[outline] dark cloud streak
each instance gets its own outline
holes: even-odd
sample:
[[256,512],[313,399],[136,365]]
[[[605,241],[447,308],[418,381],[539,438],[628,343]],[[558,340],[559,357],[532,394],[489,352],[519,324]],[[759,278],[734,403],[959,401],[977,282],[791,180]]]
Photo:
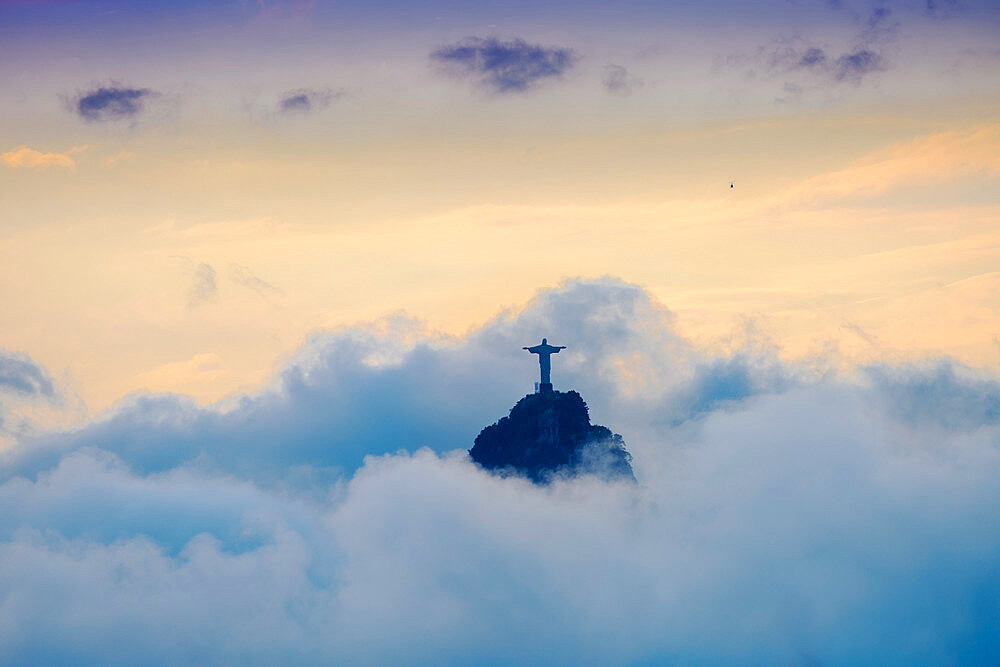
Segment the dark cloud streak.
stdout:
[[308,113],[328,108],[335,101],[347,96],[347,91],[341,90],[303,88],[286,92],[281,97],[277,106],[278,113]]
[[521,39],[503,41],[496,38],[479,38],[471,37],[460,43],[442,47],[431,53],[431,59],[450,75],[473,80],[480,86],[494,93],[514,93],[523,92],[535,86],[543,80],[559,78],[579,60],[576,53],[568,48],[533,45]]
[[78,95],[75,101],[75,111],[83,119],[90,122],[109,122],[132,119],[136,117],[143,111],[145,102],[156,93],[149,88],[134,88],[112,83]]

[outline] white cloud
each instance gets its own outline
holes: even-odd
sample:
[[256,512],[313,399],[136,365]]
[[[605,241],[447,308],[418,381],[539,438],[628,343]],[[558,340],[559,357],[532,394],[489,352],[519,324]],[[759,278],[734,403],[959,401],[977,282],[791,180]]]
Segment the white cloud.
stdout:
[[[413,329],[345,330],[313,340],[268,391],[207,410],[175,397],[141,397],[121,406],[117,415],[81,431],[25,441],[0,464],[0,662],[510,663],[868,662],[890,656],[899,662],[985,662],[997,654],[1000,533],[1000,383],[943,361],[935,368],[874,366],[853,382],[781,365],[751,347],[723,357],[703,357],[673,332],[671,316],[639,289],[613,281],[596,281],[541,294],[524,312],[506,314],[462,339],[414,338]],[[553,364],[557,386],[578,388],[596,419],[626,436],[640,484],[610,485],[586,477],[545,488],[484,474],[463,453],[480,427],[501,416],[529,385],[537,368],[518,347],[543,335],[569,347]]]

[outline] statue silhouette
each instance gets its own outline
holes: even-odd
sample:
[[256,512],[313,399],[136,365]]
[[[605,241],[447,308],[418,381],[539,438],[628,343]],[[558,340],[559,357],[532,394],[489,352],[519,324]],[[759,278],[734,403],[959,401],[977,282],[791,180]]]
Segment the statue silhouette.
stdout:
[[547,339],[543,338],[541,344],[531,347],[521,348],[539,356],[539,360],[541,376],[541,382],[538,389],[543,393],[547,393],[552,391],[552,387],[550,377],[550,355],[558,352],[567,346],[552,346],[547,344]]

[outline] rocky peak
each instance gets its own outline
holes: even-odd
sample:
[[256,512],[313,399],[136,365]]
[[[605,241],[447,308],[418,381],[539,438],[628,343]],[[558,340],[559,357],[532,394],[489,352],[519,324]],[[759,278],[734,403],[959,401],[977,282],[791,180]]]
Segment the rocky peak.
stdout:
[[551,392],[526,395],[512,408],[509,415],[482,430],[469,453],[482,468],[502,473],[523,475],[537,483],[548,483],[554,476],[592,474],[608,479],[634,479],[629,456],[622,437],[604,426],[590,424],[588,407],[578,392]]

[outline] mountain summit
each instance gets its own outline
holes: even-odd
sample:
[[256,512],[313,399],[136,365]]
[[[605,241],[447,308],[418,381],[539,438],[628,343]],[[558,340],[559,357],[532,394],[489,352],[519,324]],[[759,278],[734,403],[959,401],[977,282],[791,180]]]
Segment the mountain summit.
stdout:
[[559,476],[573,476],[581,474],[593,474],[609,480],[626,479],[635,481],[623,438],[604,426],[591,424],[586,403],[577,391],[559,392],[546,387],[546,391],[525,396],[511,409],[510,414],[482,430],[476,438],[470,453],[473,460],[487,470],[526,476],[535,483],[544,484]]

